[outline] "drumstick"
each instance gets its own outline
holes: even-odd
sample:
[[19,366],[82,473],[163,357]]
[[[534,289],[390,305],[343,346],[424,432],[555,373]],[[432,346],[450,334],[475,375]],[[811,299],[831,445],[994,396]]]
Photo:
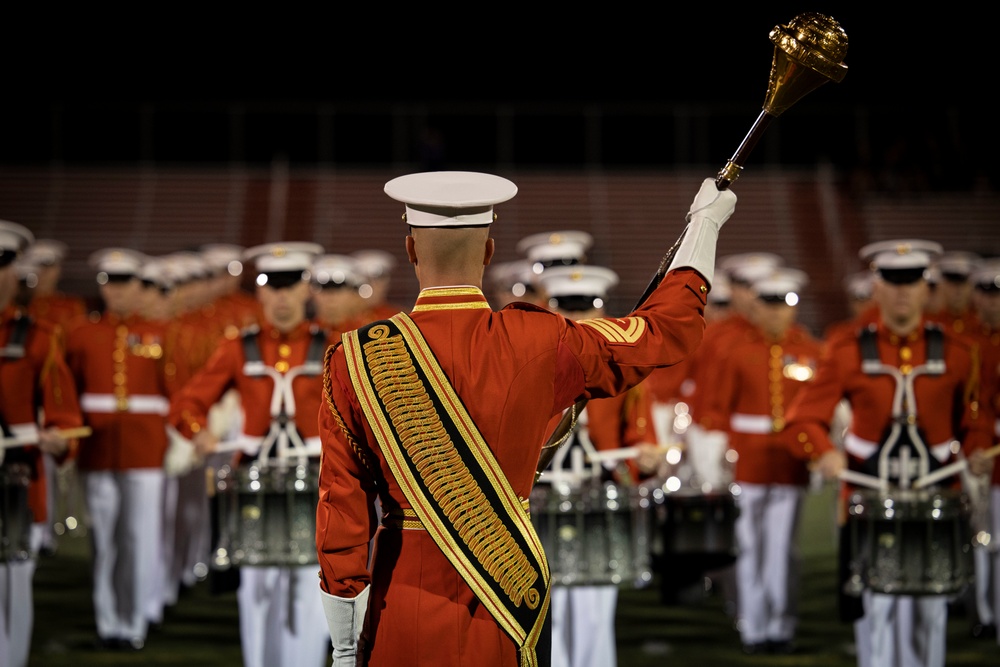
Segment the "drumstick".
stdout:
[[[37,444],[39,440],[38,434],[9,437],[0,437],[0,448],[11,448]],[[62,439],[68,439],[88,437],[92,434],[92,429],[86,426],[58,430],[54,433]]]
[[[960,472],[966,469],[968,465],[967,459],[963,459],[945,466],[916,480],[913,484],[914,488],[922,488],[931,484]],[[1000,454],[1000,445],[996,445],[982,452],[982,458],[992,458]]]
[[[592,462],[608,462],[636,458],[642,453],[642,449],[638,446],[633,446],[611,450],[599,451],[588,455],[588,459]],[[677,449],[682,451],[684,448],[682,444],[665,444],[657,447],[651,452],[658,455],[666,453],[671,450]]]
[[837,476],[841,479],[859,485],[881,490],[887,488],[887,483],[875,476],[848,470],[844,470]]

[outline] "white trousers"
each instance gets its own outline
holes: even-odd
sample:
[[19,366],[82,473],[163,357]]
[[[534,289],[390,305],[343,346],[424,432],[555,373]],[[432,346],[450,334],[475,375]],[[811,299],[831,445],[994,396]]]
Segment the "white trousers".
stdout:
[[148,612],[159,590],[162,579],[161,539],[162,501],[164,474],[161,469],[137,469],[136,470],[82,472],[87,507],[91,520],[93,555],[93,598],[98,636],[105,639],[145,640],[148,627]]
[[741,484],[741,492],[737,499],[739,514],[735,522],[738,551],[735,567],[737,588],[738,627],[743,644],[754,644],[769,641],[789,641],[794,638],[797,625],[797,593],[800,561],[797,542],[799,517],[804,496],[804,488],[791,485]]
[[569,586],[553,585],[551,589],[550,612],[552,635],[552,658],[551,667],[615,667],[617,663],[617,653],[615,635],[615,617],[618,593],[617,585]]
[[[855,625],[859,667],[944,667],[945,661],[947,622],[947,596],[914,596],[888,595],[865,590],[863,594],[865,618]],[[867,655],[862,655],[862,648],[868,648]]]
[[294,567],[268,567],[240,566],[240,584],[237,592],[243,660],[245,667],[322,667],[328,664],[330,653],[330,636],[317,579],[317,564]]
[[50,524],[41,522],[32,524],[30,532],[30,549],[31,557],[23,561],[0,562],[0,667],[26,667],[29,658],[34,616],[32,584],[38,550],[44,542],[47,530],[51,528]]
[[[207,571],[210,554],[210,511],[207,491],[206,466],[196,467],[186,474],[175,477],[167,476],[165,481],[163,534],[164,589],[163,598],[165,606],[171,606],[176,603],[181,586],[193,586]],[[198,571],[203,571],[199,578]]]

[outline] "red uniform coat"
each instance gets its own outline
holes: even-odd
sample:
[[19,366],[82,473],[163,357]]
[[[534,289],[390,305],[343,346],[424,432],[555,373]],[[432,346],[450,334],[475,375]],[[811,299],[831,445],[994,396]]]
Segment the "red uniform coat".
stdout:
[[[168,420],[184,436],[190,438],[206,426],[209,410],[229,388],[236,388],[240,395],[245,418],[243,430],[247,436],[262,437],[268,433],[271,423],[270,409],[275,382],[268,376],[248,376],[244,374],[245,356],[242,337],[224,339],[202,368],[173,396]],[[305,362],[311,342],[314,323],[307,321],[285,334],[265,322],[257,338],[263,363],[282,372],[301,365]],[[322,374],[312,376],[298,376],[292,380],[292,391],[295,402],[295,423],[302,438],[318,437],[317,415],[322,401]]]
[[[494,313],[484,295],[476,288],[443,288],[422,291],[411,315],[519,497],[528,498],[550,420],[577,400],[615,396],[640,382],[654,367],[678,363],[698,345],[704,326],[705,281],[694,271],[672,271],[639,311],[629,318],[608,318],[591,325],[573,322],[548,311],[519,303]],[[368,546],[377,526],[372,508],[378,489],[384,511],[410,506],[386,464],[353,389],[342,347],[337,347],[328,364],[333,404],[345,424],[343,429],[328,406],[320,410],[320,429],[323,447],[317,527],[317,540],[323,589],[335,596],[354,597],[371,581],[368,631],[371,665],[473,665],[481,667],[516,665],[516,649],[425,530],[380,529],[372,573],[368,568]],[[363,464],[345,434],[346,429],[372,467]]]
[[[24,342],[24,356],[20,358],[0,357],[0,414],[8,427],[24,427],[38,424],[40,408],[42,411],[42,427],[73,428],[81,426],[83,422],[72,377],[65,362],[56,329],[47,322],[32,322]],[[6,450],[4,459],[5,463],[20,462],[28,465],[31,472],[29,491],[29,501],[36,523],[47,520],[46,479],[42,469],[42,453],[35,445]],[[11,340],[16,312],[12,307],[0,312],[0,347],[6,346]],[[67,456],[71,456],[77,444],[73,441]]]
[[[829,437],[830,422],[839,399],[847,398],[852,410],[851,433],[866,441],[878,443],[891,422],[893,395],[897,384],[889,375],[869,375],[861,371],[861,353],[857,335],[847,332],[828,341],[814,381],[798,395],[789,408],[786,429],[786,443],[797,456],[806,459],[815,458],[835,447]],[[979,388],[980,364],[978,349],[965,337],[957,337],[944,330],[944,360],[947,368],[943,375],[920,375],[914,379],[917,427],[923,433],[928,447],[955,439],[960,441],[966,452],[986,448],[992,443],[993,411],[980,403]],[[927,343],[923,323],[909,336],[901,337],[892,333],[880,322],[877,326],[877,345],[882,363],[900,368],[925,364],[927,357]],[[851,466],[856,468],[861,461],[849,456]]]
[[80,325],[67,334],[66,360],[73,375],[85,421],[94,432],[81,443],[77,461],[78,469],[86,471],[161,468],[167,445],[165,418],[168,402],[163,367],[164,330],[160,325],[134,316],[123,319],[107,312],[97,319]]
[[703,403],[707,422],[724,425],[729,437],[729,444],[738,454],[733,476],[736,481],[757,484],[787,484],[803,486],[808,483],[808,471],[801,461],[792,456],[780,435],[784,422],[786,408],[799,391],[813,379],[823,345],[802,327],[792,326],[781,340],[772,340],[758,328],[748,328],[734,338],[721,353],[717,363],[723,368]]
[[[982,384],[982,403],[991,407],[996,419],[994,429],[994,443],[1000,438],[1000,329],[992,329],[982,322],[978,322],[973,332],[980,345],[983,369]],[[994,459],[991,485],[1000,486],[1000,460]]]

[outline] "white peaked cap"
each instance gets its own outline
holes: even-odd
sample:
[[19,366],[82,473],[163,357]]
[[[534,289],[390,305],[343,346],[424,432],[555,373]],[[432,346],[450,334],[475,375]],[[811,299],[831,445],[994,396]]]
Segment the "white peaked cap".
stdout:
[[513,198],[517,192],[517,185],[506,179],[492,174],[458,171],[413,173],[395,178],[385,184],[384,191],[390,197],[405,204],[406,209],[405,222],[412,227],[454,227],[487,226],[493,223],[493,206]]
[[317,256],[323,253],[323,248],[318,244],[306,242],[284,242],[258,245],[248,249],[244,253],[244,259],[255,263],[256,270],[261,273],[309,270]]
[[537,279],[548,296],[554,297],[571,296],[597,297],[605,298],[609,290],[618,284],[620,277],[612,270],[604,267],[589,265],[576,265],[572,266],[560,266],[548,268],[538,275]]
[[784,259],[775,254],[764,252],[747,252],[721,258],[718,264],[720,269],[726,273],[733,280],[740,281],[746,283],[752,283],[756,280],[770,274],[774,268],[783,265]]
[[942,246],[938,243],[930,241],[913,239],[897,239],[872,243],[865,246],[859,251],[859,257],[863,260],[869,262],[874,269],[911,269],[926,268],[930,266],[934,258],[942,254],[943,250]]
[[762,296],[782,296],[792,293],[797,293],[808,284],[808,277],[805,272],[788,267],[776,267],[772,272],[753,281],[751,287],[756,294]]
[[524,238],[518,243],[516,250],[533,262],[542,262],[564,260],[572,260],[583,262],[587,250],[593,245],[593,238],[589,233],[576,230],[564,230],[534,234]]
[[132,249],[115,247],[98,250],[89,256],[89,265],[101,272],[119,275],[138,275],[143,264],[148,258],[142,253]]
[[313,282],[322,285],[329,283],[359,286],[364,282],[365,276],[360,269],[357,261],[354,257],[342,254],[324,254],[315,259],[311,268]]
[[969,279],[976,285],[986,287],[1000,288],[1000,259],[995,258],[981,261]]
[[868,300],[872,295],[874,281],[872,271],[860,271],[849,275],[844,280],[844,288],[850,298],[857,300]]
[[943,274],[956,274],[967,277],[971,275],[975,270],[982,258],[978,255],[974,253],[965,251],[946,251],[935,259],[935,263]]
[[396,259],[394,255],[386,251],[378,249],[367,249],[354,252],[350,255],[355,261],[357,270],[369,277],[376,278],[391,272],[396,263]]
[[13,251],[18,251],[23,250],[35,241],[34,236],[26,227],[16,223],[4,220],[0,220],[0,250]]
[[52,265],[61,262],[68,252],[68,245],[58,240],[50,239],[38,239],[27,248],[25,254],[29,260],[39,265]]
[[213,243],[200,246],[199,251],[206,263],[213,268],[227,270],[232,261],[241,262],[245,248],[236,244]]

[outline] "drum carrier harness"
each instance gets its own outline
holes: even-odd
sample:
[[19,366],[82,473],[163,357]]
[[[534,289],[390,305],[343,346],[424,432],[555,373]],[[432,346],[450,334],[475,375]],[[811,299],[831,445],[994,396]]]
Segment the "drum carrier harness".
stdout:
[[[882,437],[878,450],[863,462],[862,467],[865,473],[876,475],[885,483],[890,479],[898,480],[900,488],[908,488],[912,479],[924,476],[942,466],[942,462],[933,456],[924,436],[917,426],[917,409],[914,391],[914,379],[922,375],[942,375],[946,369],[943,352],[943,332],[937,324],[926,323],[924,327],[927,349],[926,362],[905,373],[899,368],[882,362],[879,355],[875,325],[870,325],[859,331],[859,343],[862,360],[861,369],[866,375],[889,375],[895,380],[895,387],[892,406],[892,420]],[[918,457],[916,475],[912,471],[911,457],[914,453]],[[899,455],[891,456],[895,452]]]
[[293,380],[300,376],[310,377],[322,375],[323,369],[323,360],[326,349],[327,332],[314,324],[310,329],[311,340],[305,362],[301,365],[289,368],[285,374],[263,362],[259,341],[259,327],[252,327],[243,333],[242,342],[245,360],[242,371],[246,377],[270,377],[274,382],[270,410],[271,422],[269,432],[262,438],[257,460],[264,460],[270,457],[285,459],[295,456],[305,458],[319,452],[309,452],[295,424],[296,409],[293,388]]

